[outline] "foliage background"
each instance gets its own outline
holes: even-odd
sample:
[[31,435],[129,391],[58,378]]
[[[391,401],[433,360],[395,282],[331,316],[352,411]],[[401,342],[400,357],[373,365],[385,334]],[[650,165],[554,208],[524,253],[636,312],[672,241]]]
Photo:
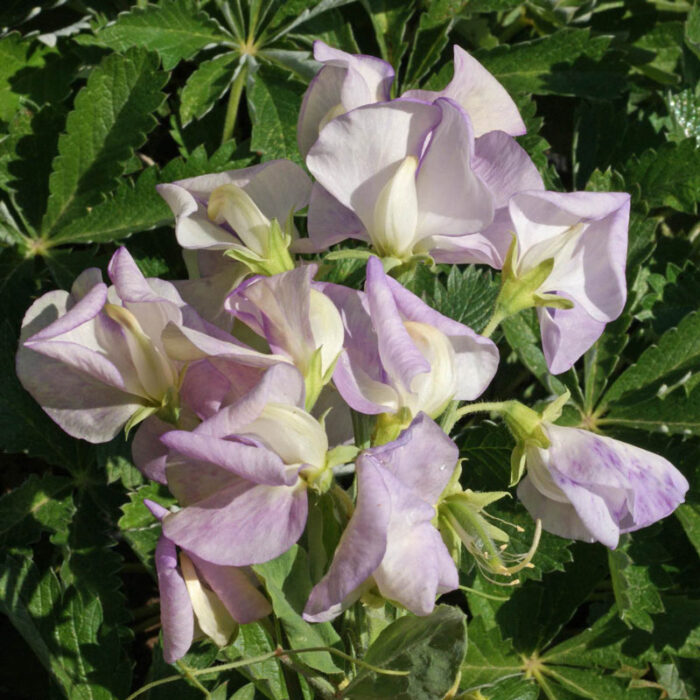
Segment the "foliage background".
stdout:
[[[468,613],[468,650],[461,666],[460,698],[638,700],[700,696],[700,7],[697,2],[625,0],[606,3],[533,0],[160,0],[158,5],[125,0],[5,0],[0,9],[0,443],[6,454],[0,474],[0,692],[14,698],[123,698],[144,683],[174,673],[163,661],[157,639],[158,591],[153,578],[152,552],[160,529],[142,506],[144,496],[167,502],[167,492],[146,482],[130,463],[128,443],[119,438],[109,445],[93,446],[70,439],[55,426],[19,385],[13,367],[20,320],[33,298],[55,287],[68,288],[75,276],[88,265],[104,268],[116,246],[126,239],[142,270],[149,275],[179,278],[186,275],[171,226],[171,213],[155,192],[154,184],[285,156],[299,162],[294,127],[305,86],[315,70],[308,50],[316,37],[349,52],[363,52],[384,57],[398,69],[399,92],[423,84],[435,89],[451,78],[451,43],[459,43],[484,63],[515,97],[530,131],[520,139],[541,170],[549,189],[629,190],[634,197],[628,263],[629,304],[576,369],[558,377],[549,376],[540,349],[534,314],[511,318],[498,337],[503,367],[488,394],[535,404],[567,387],[573,395],[563,419],[569,425],[597,426],[604,432],[664,455],[685,473],[692,485],[686,504],[672,518],[626,538],[615,552],[547,536],[520,587],[495,587],[475,570],[462,570],[463,583],[472,590],[446,597]],[[497,274],[473,267],[445,271],[437,279],[423,271],[410,283],[434,307],[478,330],[485,325],[497,289]],[[477,419],[458,435],[465,458],[465,486],[502,490],[508,478],[508,458],[512,446],[504,428]],[[449,616],[434,618],[402,656],[374,648],[374,659],[418,674],[426,658],[454,680],[464,650]],[[311,697],[306,680],[282,672],[276,660],[203,681],[216,700],[286,697],[284,683]],[[438,681],[428,677],[420,688],[401,685],[404,679],[367,678],[345,697],[435,697]],[[275,647],[266,629],[254,624],[243,627],[235,643],[218,654],[219,661],[258,655]],[[295,609],[275,605],[283,640],[298,647],[309,633]],[[301,594],[287,589],[291,569],[303,565],[303,548],[275,573],[277,586],[291,601]],[[201,698],[201,691],[183,681],[151,691],[150,697]],[[217,660],[217,648],[198,643],[185,660],[190,667],[204,668]],[[523,524],[523,549],[531,533],[529,518],[515,501],[502,514]],[[351,262],[332,270],[334,279],[354,284],[362,273]],[[460,641],[446,647],[435,642],[446,635]]]

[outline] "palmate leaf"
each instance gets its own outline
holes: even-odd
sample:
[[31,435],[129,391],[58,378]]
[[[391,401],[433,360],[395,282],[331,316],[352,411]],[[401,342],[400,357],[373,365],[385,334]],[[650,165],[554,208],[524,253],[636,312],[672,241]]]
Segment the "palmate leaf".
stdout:
[[355,700],[390,697],[400,700],[430,700],[443,697],[454,684],[467,647],[467,629],[465,614],[456,607],[440,605],[427,617],[417,617],[410,614],[400,618],[384,629],[367,651],[364,661],[375,666],[410,672],[407,676],[391,676],[376,674],[362,668],[343,693],[343,697]]
[[549,36],[512,45],[503,45],[487,51],[482,49],[473,54],[511,93],[554,94],[592,97],[597,99],[617,97],[624,88],[624,72],[606,55],[612,38],[608,36],[591,37],[588,29],[565,28]]
[[121,14],[113,24],[108,25],[97,33],[96,42],[120,52],[136,46],[155,51],[161,56],[164,70],[169,70],[176,66],[179,61],[190,58],[199,50],[210,44],[233,41],[233,37],[221,27],[211,17],[197,9],[197,3],[192,0],[163,0],[157,5],[146,5]]
[[135,149],[142,145],[148,133],[157,123],[152,114],[165,98],[160,90],[166,82],[166,75],[158,69],[158,60],[155,55],[139,49],[132,49],[123,56],[116,54],[109,55],[92,71],[86,85],[77,96],[74,109],[68,116],[65,131],[58,141],[58,155],[54,161],[49,183],[50,194],[46,214],[42,223],[42,233],[46,237],[54,236],[74,218],[85,215],[89,208],[99,203],[103,194],[109,191]]

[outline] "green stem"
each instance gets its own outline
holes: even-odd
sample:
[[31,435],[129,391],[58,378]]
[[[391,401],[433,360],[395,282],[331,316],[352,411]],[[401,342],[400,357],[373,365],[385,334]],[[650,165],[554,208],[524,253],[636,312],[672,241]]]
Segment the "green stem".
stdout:
[[232,138],[238,113],[240,100],[247,75],[247,64],[243,63],[240,68],[238,73],[234,80],[230,91],[222,136],[222,144]]
[[506,317],[507,315],[497,306],[491,318],[484,329],[481,331],[480,335],[486,338],[490,338],[493,333],[500,324]]
[[502,602],[509,600],[509,597],[503,597],[490,594],[465,586],[461,585],[459,587],[460,590],[485,598],[491,600]]
[[466,415],[479,412],[496,412],[503,413],[509,403],[507,402],[477,402],[452,411],[448,417],[442,421],[442,428],[448,436],[457,422]]
[[206,687],[202,685],[202,683],[197,680],[195,676],[192,672],[193,670],[183,662],[181,660],[176,662],[176,666],[180,669],[184,677],[195,687],[202,692],[205,698],[210,698],[210,694]]

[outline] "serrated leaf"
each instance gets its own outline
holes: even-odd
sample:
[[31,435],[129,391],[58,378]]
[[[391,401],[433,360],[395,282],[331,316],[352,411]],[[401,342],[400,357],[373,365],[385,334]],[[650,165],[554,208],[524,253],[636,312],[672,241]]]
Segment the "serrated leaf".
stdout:
[[514,650],[510,642],[503,639],[500,631],[497,627],[487,628],[479,617],[474,617],[469,623],[468,627],[469,641],[466,658],[461,667],[461,673],[460,690],[467,692],[471,690],[486,688],[504,679],[523,675],[523,666],[521,658]]
[[251,150],[261,153],[263,161],[279,158],[287,158],[301,164],[296,138],[296,125],[304,87],[302,83],[289,79],[287,73],[263,65],[254,75],[248,90],[248,103],[253,123],[251,143]]
[[689,48],[700,58],[700,4],[695,0],[686,19],[684,30],[685,41]]
[[74,110],[68,115],[65,133],[59,138],[58,147],[59,154],[54,161],[49,183],[50,194],[46,214],[42,223],[42,232],[47,238],[55,235],[73,219],[84,215],[111,189],[134,149],[142,145],[148,132],[157,124],[152,114],[162,103],[164,96],[160,90],[166,82],[166,75],[158,69],[158,57],[139,49],[132,49],[123,56],[116,54],[108,55],[90,75],[86,85],[76,97]]
[[638,362],[630,367],[622,374],[603,398],[597,413],[603,413],[603,418],[598,421],[601,427],[608,425],[616,429],[623,428],[682,435],[700,434],[700,364],[697,351],[697,314],[690,314],[675,328],[671,329],[662,335],[658,346],[651,346],[643,353]]
[[480,50],[474,54],[507,90],[514,93],[552,94],[582,96],[588,96],[600,99],[617,97],[624,86],[624,72],[606,55],[612,36],[591,37],[589,29],[565,28],[545,37],[512,45],[503,45],[488,51]]
[[[267,563],[254,566],[256,573],[264,578],[266,589],[270,597],[275,615],[281,621],[292,648],[334,646],[341,640],[330,623],[317,623],[312,625],[304,620],[301,615],[312,587],[306,552],[295,544],[288,552]],[[302,660],[305,664],[325,673],[337,673],[341,671],[327,651],[304,654]]]
[[0,542],[5,546],[26,546],[38,540],[42,529],[53,533],[66,533],[75,511],[72,495],[73,483],[69,478],[46,474],[41,477],[32,474],[22,485],[0,498]]
[[429,12],[421,12],[418,28],[415,34],[406,70],[406,75],[403,85],[404,90],[418,87],[419,82],[428,72],[433,65],[438,61],[443,50],[446,46],[453,21],[452,17],[439,19],[436,15],[437,6],[432,6]]
[[657,149],[648,149],[641,156],[632,158],[626,165],[623,172],[626,182],[640,187],[643,198],[651,208],[661,207],[670,207],[684,213],[693,214],[697,211],[697,203],[700,198],[700,152],[694,139],[687,139],[678,143],[664,143]]
[[161,526],[143,503],[144,499],[150,499],[166,507],[172,505],[175,501],[164,486],[155,483],[151,483],[129,494],[129,502],[122,506],[123,514],[117,523],[122,535],[137,556],[150,571],[154,571],[154,552],[161,533]]
[[200,118],[208,112],[227,90],[233,78],[238,57],[235,53],[230,52],[219,55],[210,60],[201,62],[198,67],[188,79],[182,91],[180,101],[180,116],[183,126],[187,125],[193,118]]
[[210,43],[230,42],[234,39],[205,13],[198,10],[197,5],[193,0],[166,0],[157,5],[147,5],[119,15],[116,21],[98,32],[96,38],[99,43],[120,52],[136,46],[156,51],[161,57],[164,70],[171,70],[182,60],[188,59]]
[[[64,589],[52,569],[41,573],[32,561],[30,550],[9,550],[0,555],[0,611],[9,617],[12,623],[32,649],[40,661],[62,687],[67,697],[78,700],[114,700],[125,695],[129,685],[129,670],[120,669],[114,674],[114,665],[106,665],[93,653],[100,648],[98,633],[103,618],[99,598],[84,600],[72,588]],[[105,645],[103,651],[110,653],[110,645]]]
[[432,700],[443,697],[454,683],[467,648],[467,634],[466,619],[462,611],[454,607],[440,605],[427,617],[417,617],[410,614],[400,618],[384,629],[367,651],[363,661],[378,667],[409,671],[408,676],[390,676],[377,674],[361,669],[342,695],[355,700],[390,697],[400,700]]
[[690,88],[677,93],[669,93],[665,100],[669,112],[668,127],[668,137],[670,141],[678,142],[688,139],[694,139],[696,144],[700,144],[700,97]]
[[160,226],[171,224],[173,220],[172,212],[155,188],[159,180],[157,168],[151,167],[143,171],[134,184],[126,179],[122,180],[114,193],[91,208],[84,215],[76,217],[58,230],[52,240],[60,244],[107,242],[115,241],[141,231],[145,231]]
[[653,621],[650,613],[658,613],[664,610],[659,593],[650,579],[650,573],[645,566],[636,566],[623,544],[608,554],[610,568],[616,602],[621,619],[627,623],[648,631],[653,630]]

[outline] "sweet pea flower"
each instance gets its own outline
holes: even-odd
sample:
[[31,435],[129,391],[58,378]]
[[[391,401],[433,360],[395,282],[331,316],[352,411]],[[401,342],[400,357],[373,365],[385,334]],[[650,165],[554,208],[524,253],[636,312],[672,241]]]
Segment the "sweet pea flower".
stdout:
[[[395,72],[389,63],[371,56],[347,54],[318,40],[314,42],[314,58],[323,65],[308,87],[303,99],[297,127],[297,136],[300,152],[305,156],[325,126],[333,119],[360,106],[389,100]],[[431,103],[441,97],[447,97],[459,104],[470,117],[477,137],[497,129],[513,136],[524,134],[526,129],[515,104],[503,87],[480,63],[459,46],[454,45],[454,76],[446,88],[440,91],[412,90],[403,93],[402,97]]]
[[458,458],[458,448],[438,426],[425,415],[421,413],[396,441],[362,452],[356,462],[357,486],[358,491],[356,508],[343,534],[328,572],[312,590],[303,614],[306,621],[317,622],[332,620],[374,584],[383,597],[401,604],[416,615],[429,615],[433,610],[436,596],[458,588],[458,572],[438,531],[432,523],[436,513],[435,505],[452,474]]
[[187,551],[212,564],[239,566],[266,562],[282,554],[298,540],[304,528],[308,510],[307,487],[322,489],[330,485],[333,453],[328,454],[328,442],[323,426],[304,410],[304,382],[300,373],[291,365],[283,363],[269,368],[257,386],[237,402],[223,408],[192,431],[170,431],[160,438],[171,451],[165,470],[169,488],[183,507],[179,512],[166,516],[163,522],[164,535]]
[[547,449],[530,443],[526,448],[527,475],[518,486],[518,496],[533,517],[541,519],[544,529],[559,536],[592,542],[598,541],[613,549],[617,546],[620,534],[643,528],[669,515],[683,500],[689,485],[681,473],[663,457],[629,444],[583,430],[544,422],[540,425],[549,442]]
[[488,263],[498,267],[501,259],[498,236],[484,235],[512,194],[524,189],[543,189],[541,178],[525,151],[507,133],[495,132],[475,141],[469,116],[449,98],[439,98],[432,104],[407,100],[363,106],[336,118],[325,127],[307,156],[307,166],[317,180],[312,193],[308,218],[309,239],[299,239],[293,246],[300,252],[319,251],[348,237],[369,241],[380,256],[402,262],[416,255],[429,255],[438,260]]
[[113,285],[108,288],[102,281],[100,270],[90,268],[79,276],[70,292],[52,291],[39,298],[29,309],[24,318],[17,360],[17,373],[23,385],[55,422],[71,436],[97,443],[111,440],[127,422],[133,424],[155,413],[168,417],[175,415],[178,408],[178,394],[183,366],[168,355],[161,339],[166,325],[203,329],[203,321],[182,300],[173,285],[159,279],[145,279],[126,249],[121,247],[111,259],[108,270]]
[[527,307],[537,306],[544,354],[551,373],[557,374],[568,370],[601,335],[606,324],[619,316],[626,301],[625,271],[630,198],[626,193],[579,192],[569,193],[543,192],[523,192],[512,197],[509,206],[509,221],[503,223],[502,232],[509,228],[514,232],[514,240],[504,268],[502,287],[496,307],[496,318],[502,318]]
[[330,299],[313,286],[312,279],[317,269],[317,265],[310,265],[269,277],[255,277],[240,285],[227,299],[225,305],[226,309],[263,339],[275,354],[288,357],[305,378],[307,409],[313,405],[323,385],[329,381],[339,354],[343,346],[344,332],[342,319],[338,310]]
[[451,399],[473,400],[485,390],[496,372],[499,356],[495,345],[466,326],[438,313],[386,274],[379,259],[371,257],[367,265],[367,275],[364,293],[332,284],[323,285],[323,289],[341,311],[345,326],[345,347],[339,358],[333,377],[336,387],[347,403],[358,412],[372,414],[406,412],[412,418],[422,411],[433,417],[439,415]]
[[[155,562],[160,594],[160,600],[164,661],[172,664],[186,654],[194,639],[206,635],[220,646],[226,646],[238,624],[244,624],[263,618],[271,612],[271,605],[259,590],[253,574],[249,570],[227,566],[218,566],[202,560],[192,553],[181,550],[178,554],[176,545],[164,535],[160,536],[155,553]],[[145,504],[156,518],[162,521],[170,512],[155,502],[144,500]]]
[[179,244],[187,250],[219,251],[247,265],[252,271],[264,274],[274,274],[295,267],[288,252],[289,243],[298,235],[292,223],[292,215],[308,203],[311,181],[300,167],[288,160],[274,160],[251,167],[214,174],[204,175],[157,186],[157,190],[171,208],[176,219],[176,234]]

